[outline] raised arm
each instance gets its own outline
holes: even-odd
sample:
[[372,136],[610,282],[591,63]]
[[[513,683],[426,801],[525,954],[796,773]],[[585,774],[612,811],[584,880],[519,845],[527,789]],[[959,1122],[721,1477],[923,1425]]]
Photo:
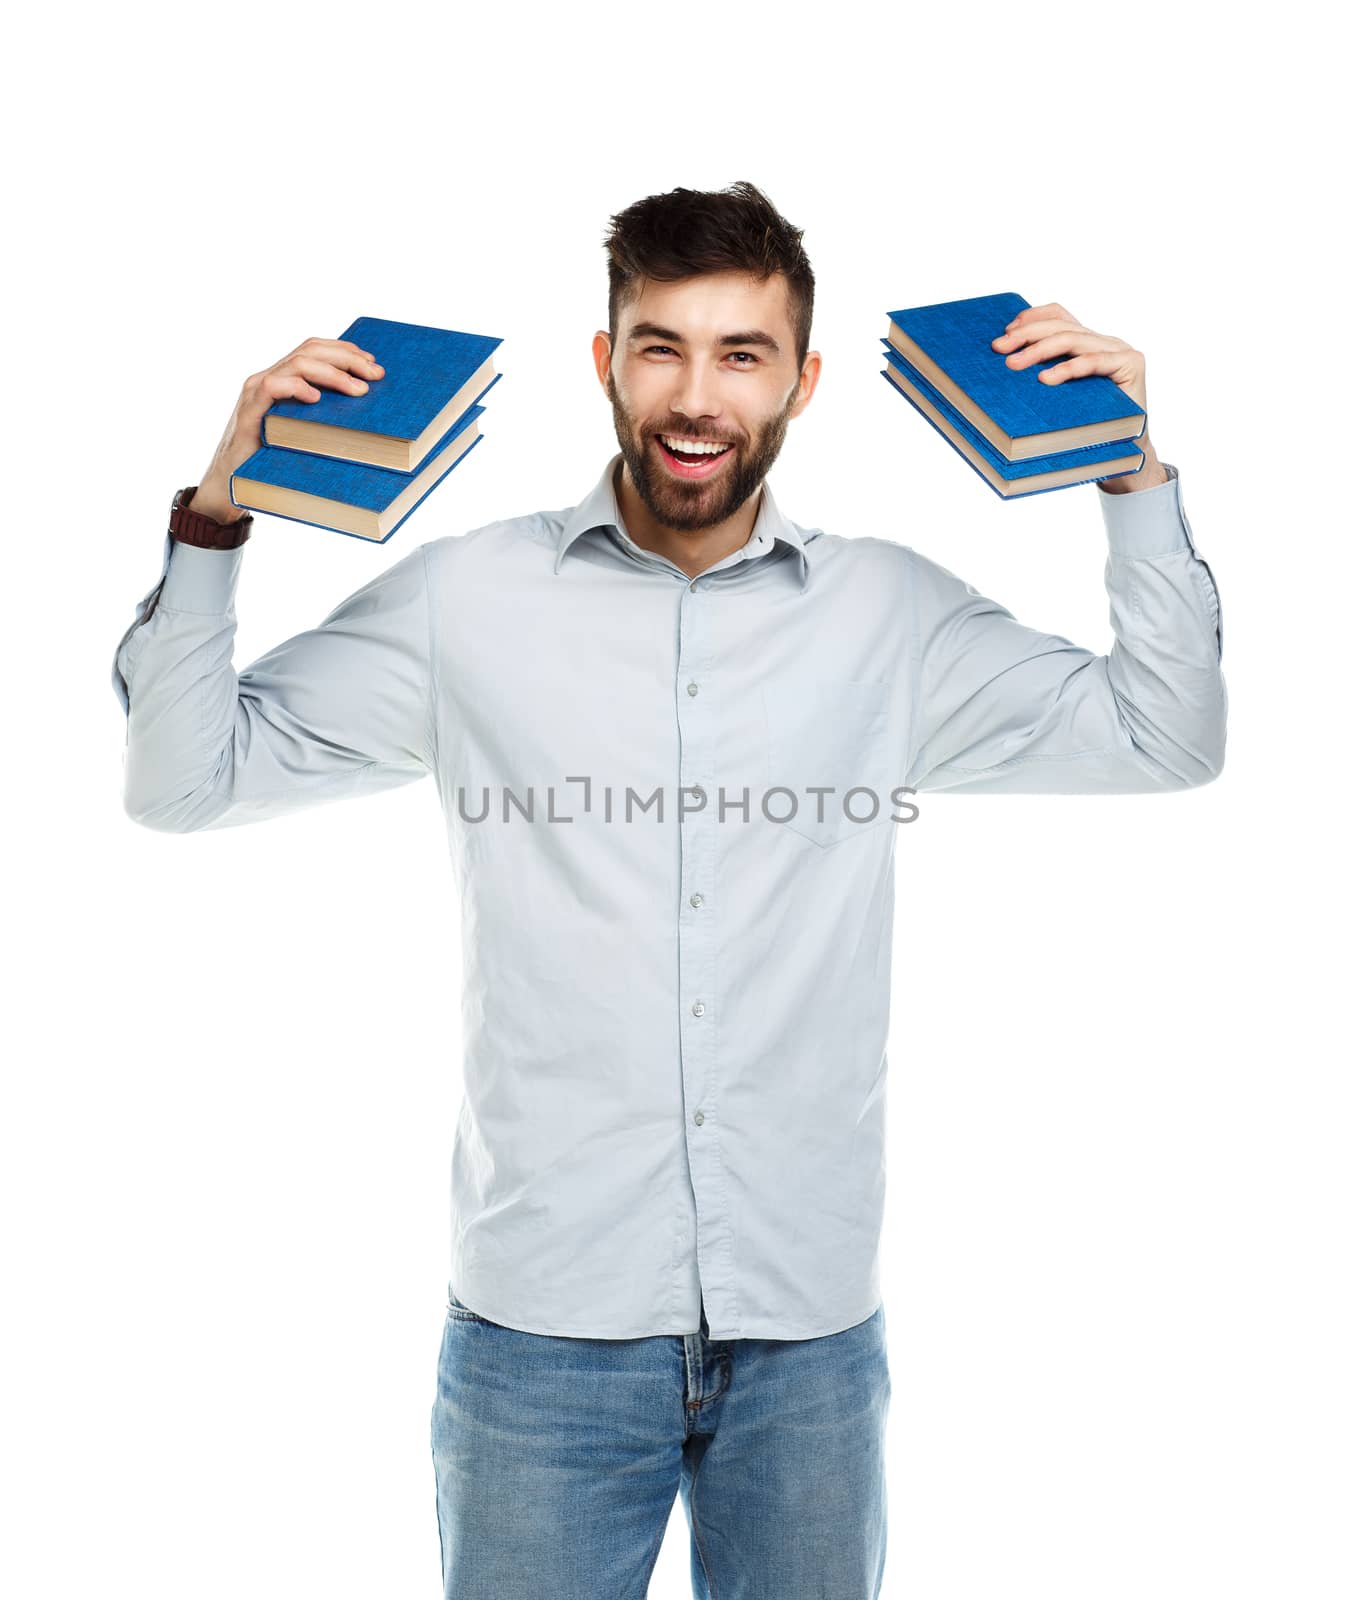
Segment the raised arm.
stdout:
[[1165,464],[1166,482],[1124,494],[1098,491],[1109,545],[1104,572],[1115,644],[1107,655],[1097,655],[1058,635],[1037,632],[940,565],[912,550],[912,610],[918,638],[918,683],[907,784],[920,791],[951,789],[984,793],[1135,793],[1190,788],[1213,780],[1223,769],[1228,701],[1221,667],[1222,627],[1220,600],[1210,569],[1193,544],[1175,467]]
[[299,808],[384,790],[421,778],[435,767],[426,545],[418,547],[343,600],[317,627],[285,640],[238,674],[232,664],[236,620],[234,598],[245,547],[223,551],[183,545],[168,538],[164,578],[145,599],[116,653],[113,684],[127,715],[124,779],[124,809],[133,820],[154,830],[184,832],[261,821]]

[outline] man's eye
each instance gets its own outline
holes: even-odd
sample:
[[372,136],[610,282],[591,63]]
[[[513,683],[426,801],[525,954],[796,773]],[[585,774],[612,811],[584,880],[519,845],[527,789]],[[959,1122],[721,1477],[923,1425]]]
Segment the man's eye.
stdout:
[[[756,358],[748,352],[740,351],[733,351],[732,356],[741,357],[743,361],[749,364],[756,364]],[[670,348],[662,345],[647,347],[644,352],[648,354],[660,352],[673,353]]]

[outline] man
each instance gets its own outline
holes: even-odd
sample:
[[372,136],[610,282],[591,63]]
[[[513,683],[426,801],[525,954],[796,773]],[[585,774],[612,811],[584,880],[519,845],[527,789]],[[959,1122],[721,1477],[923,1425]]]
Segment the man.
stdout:
[[[176,832],[231,826],[435,776],[464,903],[464,1099],[453,1152],[451,1273],[432,1430],[445,1594],[515,1600],[644,1595],[677,1492],[684,1492],[698,1597],[876,1596],[885,1557],[884,1431],[889,1392],[877,1251],[884,1195],[884,1100],[895,840],[917,790],[1134,793],[1193,788],[1221,772],[1226,721],[1219,598],[1182,515],[1176,472],[1148,452],[1144,472],[1098,485],[1116,644],[1107,657],[1026,627],[958,577],[896,541],[803,529],[781,513],[766,480],[790,422],[810,404],[822,362],[809,348],[814,282],[799,234],[749,183],[714,194],[681,189],[644,199],[612,219],[609,324],[592,346],[621,449],[580,504],[429,541],[371,580],[322,621],[234,675],[234,594],[249,517],[236,520],[226,487],[272,401],[385,381],[368,351],[316,338],[247,382],[209,469],[172,519],[163,571],[118,648],[113,681],[128,714],[125,808],[142,825]],[[1144,406],[1143,357],[1050,305],[1017,316],[993,347],[1013,367],[1067,355],[1048,381],[1106,372]]]

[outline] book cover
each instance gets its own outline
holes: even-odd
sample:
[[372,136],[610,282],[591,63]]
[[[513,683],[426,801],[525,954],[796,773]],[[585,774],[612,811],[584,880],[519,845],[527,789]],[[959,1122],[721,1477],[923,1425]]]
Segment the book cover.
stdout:
[[1023,462],[1008,461],[885,340],[887,363],[880,375],[955,449],[1002,498],[1017,498],[1141,470],[1146,458],[1144,451],[1128,440],[1051,454]]
[[359,317],[338,337],[371,352],[385,372],[360,395],[324,388],[316,402],[287,399],[275,401],[262,418],[261,444],[332,456],[405,473],[415,471],[456,419],[485,395],[499,375],[493,371],[494,350],[504,341],[498,337],[370,317]]
[[476,403],[457,419],[412,474],[401,474],[371,465],[262,445],[230,478],[230,498],[235,505],[384,544],[484,436],[477,430],[484,407]]
[[952,405],[1008,461],[1020,461],[1076,448],[1138,438],[1144,430],[1145,412],[1110,377],[1092,374],[1056,385],[1042,384],[1037,375],[1069,357],[1058,357],[1023,368],[1010,368],[992,343],[1017,313],[1031,306],[1020,294],[1004,293],[891,311],[888,341],[920,377]]

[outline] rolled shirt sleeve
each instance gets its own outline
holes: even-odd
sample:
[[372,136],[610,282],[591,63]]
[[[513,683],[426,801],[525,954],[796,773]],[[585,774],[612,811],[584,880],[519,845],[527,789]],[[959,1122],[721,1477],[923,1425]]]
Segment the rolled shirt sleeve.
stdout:
[[186,832],[265,820],[299,808],[393,788],[435,770],[427,546],[419,546],[343,600],[317,627],[289,638],[238,673],[231,664],[237,619],[233,603],[246,545],[225,552],[181,544],[167,534],[161,579],[142,599],[116,651],[112,684],[127,716],[123,801],[129,818],[159,831]]
[[1217,777],[1225,761],[1227,701],[1222,671],[1222,607],[1211,569],[1197,551],[1182,503],[1177,469],[1166,463],[1167,482],[1120,495],[1098,489],[1108,545],[1104,576],[1115,643],[1107,655],[1097,655],[1058,635],[1036,631],[940,565],[911,550],[918,681],[908,785],[922,792],[949,789],[988,793],[1136,793],[1196,787]]

